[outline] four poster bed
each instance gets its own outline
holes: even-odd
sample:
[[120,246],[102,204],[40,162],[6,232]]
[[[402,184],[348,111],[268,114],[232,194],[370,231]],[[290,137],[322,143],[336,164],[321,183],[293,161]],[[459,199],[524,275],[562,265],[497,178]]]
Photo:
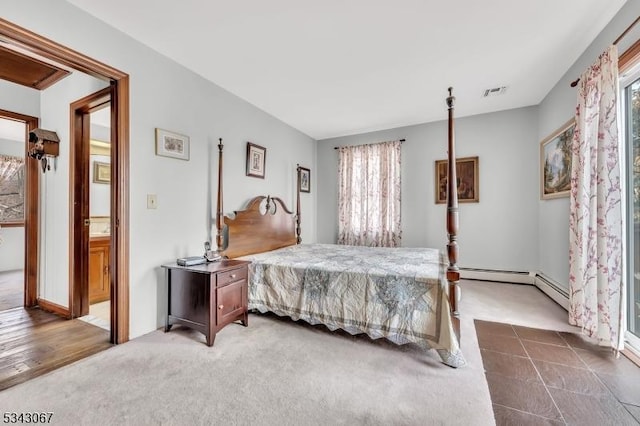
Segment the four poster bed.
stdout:
[[438,249],[361,247],[326,244],[301,244],[300,187],[300,170],[299,166],[295,215],[280,198],[259,196],[250,200],[245,210],[235,212],[234,217],[224,217],[222,207],[222,140],[219,145],[218,191],[216,220],[218,252],[229,258],[240,258],[251,261],[249,268],[249,309],[291,317],[295,320],[302,319],[312,324],[323,324],[332,330],[342,329],[352,334],[365,333],[373,339],[383,337],[397,344],[415,343],[423,347],[436,349],[444,363],[455,368],[465,364],[459,345],[460,326],[457,306],[459,298],[457,257],[458,199],[455,185],[456,179],[453,116],[454,98],[450,87],[447,102],[449,112],[448,145],[448,172],[447,249],[448,261]]

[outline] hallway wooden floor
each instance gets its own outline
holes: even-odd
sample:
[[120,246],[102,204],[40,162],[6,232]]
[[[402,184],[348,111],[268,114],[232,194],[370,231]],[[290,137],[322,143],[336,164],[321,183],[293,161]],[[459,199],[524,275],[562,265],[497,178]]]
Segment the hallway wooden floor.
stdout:
[[0,271],[0,311],[5,311],[5,310],[23,306],[24,292],[24,270],[13,270],[9,271]]
[[0,312],[0,390],[23,382],[111,347],[108,331],[79,320],[67,320],[54,314],[48,313],[36,308],[27,309],[23,308],[16,308]]

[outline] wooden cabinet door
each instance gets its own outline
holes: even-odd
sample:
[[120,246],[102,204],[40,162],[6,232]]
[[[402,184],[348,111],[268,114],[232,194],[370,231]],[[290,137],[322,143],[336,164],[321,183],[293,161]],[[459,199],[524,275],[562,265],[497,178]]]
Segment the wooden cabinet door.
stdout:
[[216,316],[218,328],[237,319],[247,308],[247,294],[246,296],[247,281],[243,279],[244,280],[237,281],[222,287],[217,288],[217,297]]
[[90,242],[89,253],[89,303],[92,304],[104,301],[109,300],[110,296],[110,273],[109,269],[110,261],[109,241],[101,242]]

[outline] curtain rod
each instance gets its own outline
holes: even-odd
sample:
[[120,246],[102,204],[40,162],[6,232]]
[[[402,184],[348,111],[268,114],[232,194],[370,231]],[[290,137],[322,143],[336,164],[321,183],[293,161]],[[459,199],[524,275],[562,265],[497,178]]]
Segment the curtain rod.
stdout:
[[[613,45],[617,45],[619,41],[621,41],[630,31],[640,20],[640,16],[638,16],[620,35],[613,43]],[[570,83],[571,88],[572,87],[576,87],[578,83],[580,80],[579,76],[577,79]]]
[[[404,138],[399,140],[402,144],[403,141],[404,143],[406,139],[405,140]],[[334,147],[334,149],[338,149],[342,147]]]

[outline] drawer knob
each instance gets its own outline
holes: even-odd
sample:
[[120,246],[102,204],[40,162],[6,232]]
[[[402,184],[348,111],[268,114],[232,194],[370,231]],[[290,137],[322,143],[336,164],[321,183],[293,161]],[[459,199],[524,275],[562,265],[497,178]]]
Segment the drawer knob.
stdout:
[[234,279],[236,276],[236,274],[231,274],[230,277],[232,279]]
[[219,306],[218,304],[218,309],[221,310],[224,308],[224,305],[220,304]]

